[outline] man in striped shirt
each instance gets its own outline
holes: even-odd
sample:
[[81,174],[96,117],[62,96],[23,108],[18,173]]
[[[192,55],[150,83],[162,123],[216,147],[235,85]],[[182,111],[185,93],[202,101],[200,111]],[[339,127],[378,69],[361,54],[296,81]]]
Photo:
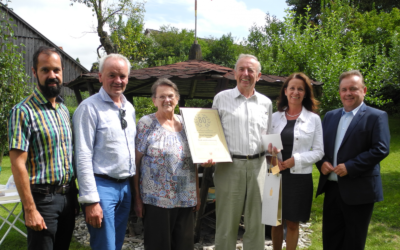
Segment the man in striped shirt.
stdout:
[[261,66],[257,58],[251,55],[241,54],[236,64],[234,72],[237,83],[237,87],[219,93],[214,97],[213,107],[218,109],[228,146],[233,159],[233,163],[218,163],[215,170],[214,179],[216,190],[216,250],[229,250],[236,249],[235,245],[241,216],[244,212],[244,220],[246,231],[243,237],[244,249],[259,250],[264,249],[264,226],[261,222],[261,202],[266,170],[265,150],[261,142],[261,134],[267,134],[270,129],[272,110],[272,104],[269,98],[255,91],[255,85],[261,76]]
[[75,223],[74,216],[74,205],[77,198],[76,193],[71,190],[74,183],[74,174],[72,156],[72,136],[69,112],[59,96],[62,84],[62,58],[55,48],[42,46],[34,53],[32,71],[37,80],[37,84],[32,94],[13,107],[10,112],[8,128],[9,140],[9,152],[14,179],[23,205],[24,217],[28,235],[28,249],[39,249],[43,250],[52,249],[68,249],[69,247]]

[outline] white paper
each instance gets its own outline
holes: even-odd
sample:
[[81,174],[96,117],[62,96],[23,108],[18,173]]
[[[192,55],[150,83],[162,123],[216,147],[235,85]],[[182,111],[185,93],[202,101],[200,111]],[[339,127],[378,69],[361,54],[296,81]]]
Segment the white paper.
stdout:
[[265,149],[269,149],[268,148],[269,143],[272,143],[272,146],[277,148],[278,149],[282,150],[283,148],[280,134],[270,134],[266,135],[262,135],[262,141]]

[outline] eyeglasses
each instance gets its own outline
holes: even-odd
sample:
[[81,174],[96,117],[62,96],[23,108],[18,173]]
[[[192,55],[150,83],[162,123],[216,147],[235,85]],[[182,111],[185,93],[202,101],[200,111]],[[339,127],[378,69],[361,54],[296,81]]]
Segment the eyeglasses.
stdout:
[[127,121],[123,118],[126,116],[126,111],[123,109],[119,109],[119,116],[120,118],[121,126],[123,130],[126,129],[127,125]]
[[174,100],[175,99],[175,95],[170,95],[166,96],[160,96],[155,98],[159,98],[161,101],[165,101],[168,97],[169,100]]

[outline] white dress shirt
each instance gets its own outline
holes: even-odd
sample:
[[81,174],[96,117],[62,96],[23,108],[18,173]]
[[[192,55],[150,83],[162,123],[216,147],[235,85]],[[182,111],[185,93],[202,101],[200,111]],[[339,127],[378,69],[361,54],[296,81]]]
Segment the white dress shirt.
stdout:
[[[295,165],[289,170],[293,174],[308,174],[312,173],[313,164],[322,159],[324,155],[323,146],[323,137],[321,119],[317,114],[309,111],[303,107],[300,115],[295,122],[294,131],[294,136],[292,156],[294,159]],[[286,125],[288,123],[284,112],[275,112],[272,116],[272,125],[271,134],[280,134]],[[282,161],[282,155],[280,152],[277,157]]]
[[223,91],[217,94],[214,98],[212,107],[218,109],[219,114],[226,139],[230,153],[236,155],[253,155],[266,151],[262,145],[261,135],[268,133],[271,126],[272,104],[270,99],[263,95],[255,91],[251,97],[247,98],[241,94],[237,87],[236,88]]
[[100,200],[95,181],[94,173],[106,175],[118,179],[125,179],[134,175],[136,171],[135,164],[135,138],[136,134],[135,113],[134,107],[126,99],[122,94],[121,98],[122,102],[121,108],[126,111],[125,119],[127,123],[127,127],[123,130],[121,124],[119,109],[102,87],[98,93],[84,100],[78,107],[73,115],[73,119],[75,146],[75,154],[80,197],[78,202],[85,203],[90,203],[99,202]]

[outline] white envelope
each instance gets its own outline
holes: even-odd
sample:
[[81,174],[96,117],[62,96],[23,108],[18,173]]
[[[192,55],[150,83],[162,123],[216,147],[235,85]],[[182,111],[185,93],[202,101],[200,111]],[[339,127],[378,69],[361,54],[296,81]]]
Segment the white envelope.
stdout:
[[280,134],[269,134],[267,135],[262,135],[262,140],[264,148],[264,149],[268,149],[269,142],[270,143],[272,143],[272,146],[277,148],[278,149],[282,150],[283,148]]

